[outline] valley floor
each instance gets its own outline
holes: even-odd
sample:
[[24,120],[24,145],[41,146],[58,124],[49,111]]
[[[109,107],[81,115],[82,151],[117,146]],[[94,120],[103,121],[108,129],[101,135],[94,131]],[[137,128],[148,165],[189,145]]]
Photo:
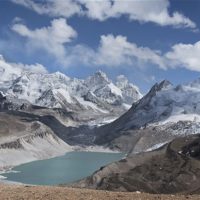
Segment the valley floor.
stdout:
[[65,187],[56,187],[50,186],[52,187],[42,186],[30,186],[10,185],[0,185],[0,199],[3,200],[57,200],[55,199],[62,200],[97,200],[101,199],[106,200],[114,200],[112,199],[119,200],[174,200],[183,200],[187,199],[192,200],[198,200],[200,199],[200,195],[181,195],[183,196],[177,195],[154,195],[142,193],[135,193],[129,192],[131,193],[123,192],[113,192],[103,191],[97,190],[99,191],[84,189],[77,189]]

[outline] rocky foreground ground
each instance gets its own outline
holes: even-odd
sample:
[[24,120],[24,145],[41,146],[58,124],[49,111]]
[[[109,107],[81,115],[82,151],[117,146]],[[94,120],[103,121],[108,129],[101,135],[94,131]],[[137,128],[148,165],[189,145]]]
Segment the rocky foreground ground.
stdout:
[[52,187],[42,186],[29,186],[9,185],[0,185],[0,199],[3,200],[58,200],[95,200],[119,200],[123,199],[124,200],[186,200],[184,199],[198,200],[200,199],[200,195],[156,195],[142,193],[122,192],[112,192],[96,190],[81,189],[77,189],[65,187],[56,187],[50,186]]

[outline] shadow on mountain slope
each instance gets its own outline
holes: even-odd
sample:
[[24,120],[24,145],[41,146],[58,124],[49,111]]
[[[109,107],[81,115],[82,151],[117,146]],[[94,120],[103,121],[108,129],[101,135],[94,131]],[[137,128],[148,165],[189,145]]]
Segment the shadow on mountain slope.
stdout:
[[20,117],[22,121],[27,122],[39,121],[41,122],[50,128],[56,135],[67,143],[71,145],[77,145],[75,144],[84,145],[90,145],[94,144],[92,142],[94,139],[93,133],[91,129],[90,130],[88,126],[72,127],[68,127],[61,123],[57,118],[52,115],[37,115],[30,113],[19,111],[3,111],[6,113],[12,116]]

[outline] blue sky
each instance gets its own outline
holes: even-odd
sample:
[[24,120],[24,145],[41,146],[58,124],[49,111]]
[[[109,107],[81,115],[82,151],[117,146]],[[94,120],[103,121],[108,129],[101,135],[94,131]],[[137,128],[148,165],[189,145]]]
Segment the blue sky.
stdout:
[[142,92],[146,92],[154,83],[166,78],[175,84],[188,82],[199,77],[200,67],[200,19],[199,15],[200,5],[200,1],[196,0],[175,0],[171,1],[165,0],[116,0],[112,1],[108,0],[50,0],[46,1],[26,0],[0,0],[0,53],[7,62],[30,64],[41,63],[49,72],[60,71],[70,76],[75,77],[83,78],[93,73],[98,70],[102,70],[106,72],[110,78],[115,79],[116,75],[124,74],[132,82],[139,86]]

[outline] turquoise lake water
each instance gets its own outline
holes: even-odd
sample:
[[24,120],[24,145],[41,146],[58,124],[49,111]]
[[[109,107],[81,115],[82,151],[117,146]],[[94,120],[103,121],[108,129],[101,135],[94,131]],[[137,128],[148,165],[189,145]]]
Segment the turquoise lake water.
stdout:
[[81,179],[90,175],[101,167],[112,162],[119,160],[125,155],[121,153],[110,153],[88,152],[71,152],[62,156],[46,160],[35,161],[18,166],[13,169],[14,173],[10,172],[10,173],[1,174],[7,178],[7,180],[24,183],[28,184],[43,185],[53,185],[67,183],[71,183]]

